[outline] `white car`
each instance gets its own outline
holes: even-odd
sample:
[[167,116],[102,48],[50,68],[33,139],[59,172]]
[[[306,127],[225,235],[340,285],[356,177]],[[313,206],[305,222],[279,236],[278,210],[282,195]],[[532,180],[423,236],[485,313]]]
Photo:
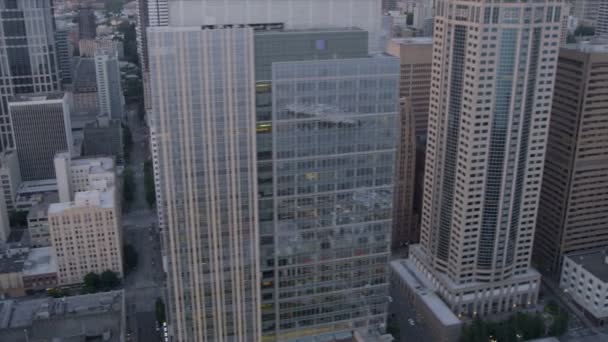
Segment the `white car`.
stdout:
[[414,326],[415,325],[414,320],[410,318],[409,320],[408,318],[408,323],[412,326]]

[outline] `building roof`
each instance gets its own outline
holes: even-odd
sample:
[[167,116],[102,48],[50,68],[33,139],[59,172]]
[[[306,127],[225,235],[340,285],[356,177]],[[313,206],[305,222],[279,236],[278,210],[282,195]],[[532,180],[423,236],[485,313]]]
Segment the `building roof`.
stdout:
[[115,187],[111,187],[104,191],[95,190],[78,192],[75,195],[74,201],[72,202],[54,203],[49,206],[48,213],[49,215],[54,214],[61,214],[67,210],[79,208],[94,207],[107,209],[114,208],[115,205],[114,200]]
[[43,247],[39,248],[34,248],[30,250],[25,261],[23,265],[23,276],[34,276],[58,272],[58,268],[56,254],[53,247]]
[[428,45],[433,43],[433,41],[432,37],[408,37],[404,38],[395,38],[391,39],[391,41],[398,44],[415,45]]
[[53,92],[49,93],[43,93],[25,94],[21,94],[13,96],[9,101],[9,105],[13,106],[18,105],[22,105],[37,104],[49,102],[60,102],[64,98],[65,94],[64,92]]
[[25,260],[25,256],[23,254],[19,254],[10,257],[2,256],[0,259],[0,274],[15,273],[22,271]]
[[586,53],[608,53],[608,43],[604,41],[605,42],[592,42],[587,41],[583,42],[567,44],[565,47],[567,49],[575,50]]
[[42,193],[39,197],[40,201],[34,204],[30,209],[27,216],[28,220],[42,218],[46,217],[47,215],[48,208],[50,204],[58,202],[59,200],[58,194],[55,192]]
[[603,282],[608,282],[608,263],[606,262],[608,257],[608,249],[602,248],[588,251],[572,253],[565,256],[575,263],[579,265],[587,271]]
[[122,290],[54,299],[50,298],[23,300],[10,300],[0,301],[0,340],[4,342],[20,342],[25,340],[25,335],[32,341],[99,341],[114,342],[123,341],[125,329],[123,317],[124,311],[124,294]]
[[114,170],[115,164],[113,157],[103,157],[83,157],[73,158],[71,161],[71,167],[80,167],[84,166],[89,168],[89,173],[101,173],[110,172]]
[[74,77],[74,92],[97,92],[97,83],[96,76],[95,63],[93,58],[79,58],[76,62]]
[[39,180],[31,181],[25,181],[20,184],[17,191],[18,195],[35,194],[50,192],[57,191],[57,182],[54,178],[52,179]]

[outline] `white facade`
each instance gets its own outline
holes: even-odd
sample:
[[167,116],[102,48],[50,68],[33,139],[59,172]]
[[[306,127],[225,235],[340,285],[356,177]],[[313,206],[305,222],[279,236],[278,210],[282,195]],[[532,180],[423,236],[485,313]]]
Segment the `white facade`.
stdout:
[[598,15],[596,23],[596,35],[597,35],[603,38],[608,38],[608,2],[604,2],[599,5]]
[[420,244],[410,249],[412,261],[433,284],[455,313],[469,316],[501,313],[537,303],[541,275],[530,267],[530,263],[544,161],[556,65],[562,26],[561,1],[543,1],[534,3],[481,1],[467,2],[445,0],[436,2],[433,62]]
[[123,276],[122,255],[122,240],[120,220],[120,208],[117,204],[116,191],[114,186],[102,191],[95,190],[76,193],[74,202],[55,203],[50,205],[48,211],[49,227],[51,234],[51,242],[56,251],[59,270],[58,275],[58,281],[60,285],[64,285],[82,283],[85,275],[91,272],[100,273],[109,270],[118,273],[119,277]]
[[109,157],[85,158],[76,158],[72,159],[68,153],[57,153],[54,160],[60,202],[67,202],[73,200],[73,194],[77,192],[91,190],[97,190],[116,185],[115,163],[113,158]]
[[191,26],[260,23],[283,23],[287,29],[334,28],[357,27],[369,32],[370,51],[381,51],[385,46],[380,46],[382,13],[381,8],[381,0],[310,0],[306,1],[296,0],[209,0],[205,1],[195,0],[178,0],[169,2],[169,26]]
[[566,293],[580,306],[595,318],[595,324],[602,325],[608,322],[608,256],[605,249],[601,249],[575,253],[565,256],[560,279],[560,287]]
[[113,49],[98,49],[95,53],[95,65],[100,115],[106,115],[113,119],[122,119],[124,103],[124,97],[122,91],[120,70],[118,56],[117,52]]

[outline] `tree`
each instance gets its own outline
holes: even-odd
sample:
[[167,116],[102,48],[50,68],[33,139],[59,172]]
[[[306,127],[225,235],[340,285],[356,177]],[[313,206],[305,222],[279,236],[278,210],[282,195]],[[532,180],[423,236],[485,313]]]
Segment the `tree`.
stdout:
[[554,316],[554,320],[549,330],[549,335],[559,337],[563,335],[568,330],[569,316],[567,311],[565,310],[560,310],[559,314],[556,316]]
[[155,304],[155,313],[157,322],[162,325],[166,320],[165,306],[163,301],[161,298],[157,298]]
[[123,35],[123,42],[125,59],[128,61],[139,65],[138,55],[137,50],[137,44],[136,37],[135,24],[131,24],[127,22],[122,22],[117,28],[119,32]]
[[97,273],[91,272],[89,273],[88,273],[84,276],[84,280],[85,288],[91,292],[95,292],[99,290],[101,283],[100,277]]
[[128,209],[134,199],[134,194],[136,189],[136,185],[134,181],[134,176],[133,172],[130,168],[126,168],[123,173],[123,200],[125,204],[125,208]]
[[123,248],[124,266],[124,267],[127,272],[133,270],[137,266],[138,260],[138,255],[133,246],[129,244],[125,244]]
[[144,181],[146,201],[150,207],[154,207],[156,200],[155,187],[153,167],[152,163],[149,159],[148,161],[144,162]]
[[114,272],[110,270],[105,270],[105,271],[101,273],[100,280],[100,282],[101,288],[106,289],[111,289],[117,286],[120,282],[117,273]]

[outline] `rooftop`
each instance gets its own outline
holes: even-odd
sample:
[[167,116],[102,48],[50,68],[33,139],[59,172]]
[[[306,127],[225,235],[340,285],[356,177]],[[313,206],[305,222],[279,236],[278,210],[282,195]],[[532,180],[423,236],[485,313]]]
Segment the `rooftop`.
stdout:
[[21,183],[17,191],[18,195],[35,194],[48,192],[57,191],[57,182],[54,178],[52,179],[41,180],[31,181],[25,181]]
[[410,288],[414,289],[427,308],[431,310],[434,316],[445,326],[462,324],[460,320],[443,301],[443,300],[436,295],[432,286],[424,276],[412,265],[410,260],[395,260],[390,262],[390,266],[394,272],[396,272],[403,281],[407,283]]
[[75,62],[76,65],[74,75],[74,92],[93,92],[97,91],[97,84],[95,67],[95,63],[93,58],[78,58]]
[[21,342],[26,340],[25,336],[32,341],[96,341],[117,342],[123,340],[125,328],[124,319],[124,296],[123,291],[112,291],[57,299],[49,298],[16,301],[12,300],[0,301],[0,340],[4,342]]
[[608,282],[608,263],[606,262],[608,257],[608,250],[604,248],[587,251],[573,253],[566,256],[575,263],[583,267],[586,271],[590,273],[599,279],[603,282]]
[[583,42],[567,44],[565,47],[566,49],[577,50],[581,52],[588,53],[608,53],[608,42],[602,41],[604,42],[596,41],[585,41]]
[[0,274],[13,273],[20,272],[23,270],[23,266],[25,261],[25,255],[20,254],[8,257],[4,256],[0,257]]
[[39,248],[35,248],[31,249],[23,266],[23,276],[33,276],[52,273],[58,273],[58,268],[57,261],[55,252],[53,247],[43,247]]
[[400,44],[413,45],[426,45],[434,43],[432,37],[408,37],[406,38],[397,38],[391,39],[392,42]]
[[108,190],[104,191],[95,190],[79,192],[75,193],[75,198],[73,202],[54,203],[49,206],[48,213],[49,215],[54,214],[60,214],[64,211],[77,208],[94,207],[110,209],[115,207],[114,198],[115,187],[110,187]]
[[43,218],[47,216],[47,211],[50,204],[58,202],[59,198],[57,192],[47,192],[49,193],[44,193],[39,197],[40,201],[34,204],[30,209],[27,216],[28,220],[34,219]]
[[89,173],[109,172],[114,170],[115,164],[113,157],[103,157],[83,157],[73,158],[71,161],[71,167],[89,167]]
[[43,93],[25,94],[21,94],[13,96],[9,101],[11,105],[17,105],[21,104],[24,105],[34,103],[44,102],[51,101],[56,102],[63,99],[66,93],[60,92],[53,92],[51,93]]

